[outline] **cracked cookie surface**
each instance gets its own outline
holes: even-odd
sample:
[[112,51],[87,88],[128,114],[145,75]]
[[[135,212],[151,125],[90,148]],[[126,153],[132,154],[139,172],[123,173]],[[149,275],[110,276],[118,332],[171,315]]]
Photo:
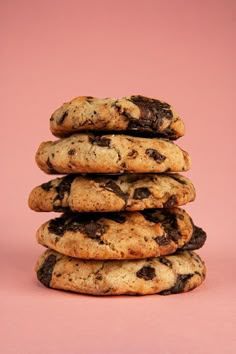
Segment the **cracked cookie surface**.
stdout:
[[105,135],[99,136],[91,134],[75,134],[65,138],[55,141],[50,141],[41,143],[36,154],[36,161],[39,168],[48,174],[87,173],[113,173],[130,172],[147,173],[176,172],[185,171],[189,169],[191,165],[191,160],[189,154],[173,143],[164,139],[133,137],[124,135]]
[[160,256],[174,253],[178,249],[184,246],[188,249],[196,249],[202,247],[206,237],[205,232],[193,224],[189,215],[183,210],[179,208],[174,208],[170,209],[152,209],[142,212],[104,213],[71,213],[63,215],[61,217],[50,220],[42,225],[37,232],[37,239],[38,243],[65,255],[82,259],[135,259]]
[[87,294],[96,295],[120,295],[124,294],[131,295],[145,295],[158,293],[164,295],[173,294],[190,291],[200,285],[205,278],[206,270],[204,263],[198,255],[191,251],[178,252],[172,255],[158,257],[138,260],[119,261],[119,260],[104,261],[94,260],[83,260],[65,256],[51,250],[47,250],[44,254],[39,257],[35,270],[36,270],[38,280],[47,287]]
[[52,133],[58,137],[62,137],[70,135],[77,132],[88,130],[101,131],[126,132],[131,135],[134,134],[141,135],[150,133],[156,136],[172,139],[176,139],[184,135],[184,123],[172,107],[167,103],[159,100],[138,95],[124,97],[119,99],[111,98],[100,99],[93,97],[83,96],[75,98],[69,102],[65,103],[54,112],[50,119],[50,128]]
[[69,209],[73,211],[82,212],[108,212],[125,210],[130,211],[134,211],[155,208],[170,208],[183,205],[195,199],[195,190],[193,184],[187,177],[177,174],[126,174],[118,176],[111,176],[89,175],[85,176],[77,175],[69,175],[61,178],[57,178],[34,188],[30,194],[28,202],[31,209],[38,211],[49,211],[63,212]]

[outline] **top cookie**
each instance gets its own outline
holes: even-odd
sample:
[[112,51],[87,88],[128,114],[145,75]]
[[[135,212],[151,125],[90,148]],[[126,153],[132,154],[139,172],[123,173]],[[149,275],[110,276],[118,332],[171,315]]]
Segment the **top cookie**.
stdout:
[[53,113],[50,119],[50,128],[52,133],[58,137],[64,137],[77,132],[88,130],[114,132],[126,132],[131,135],[133,134],[138,135],[149,134],[170,139],[176,139],[184,135],[184,124],[178,115],[171,106],[167,103],[156,99],[144,97],[139,95],[124,97],[119,99],[111,98],[100,99],[88,96],[84,96],[75,98],[69,102],[65,103]]

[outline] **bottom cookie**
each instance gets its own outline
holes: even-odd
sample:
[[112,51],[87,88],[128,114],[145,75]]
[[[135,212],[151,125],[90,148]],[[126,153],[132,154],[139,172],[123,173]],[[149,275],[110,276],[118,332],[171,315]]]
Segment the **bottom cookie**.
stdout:
[[164,295],[173,294],[190,291],[200,285],[205,278],[206,270],[204,263],[198,255],[194,252],[188,251],[178,252],[171,255],[138,260],[114,261],[82,260],[62,255],[49,249],[40,256],[36,266],[37,279],[47,287],[86,294],[97,295],[138,295],[159,294]]

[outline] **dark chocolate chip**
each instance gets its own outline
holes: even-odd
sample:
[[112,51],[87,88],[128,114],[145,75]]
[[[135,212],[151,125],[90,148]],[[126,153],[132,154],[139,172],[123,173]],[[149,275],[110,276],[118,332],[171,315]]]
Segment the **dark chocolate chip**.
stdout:
[[160,257],[158,258],[161,263],[171,268],[172,268],[172,262],[167,259],[168,258],[162,257]]
[[76,151],[75,149],[71,149],[68,151],[68,155],[72,156],[73,155],[77,152]]
[[169,289],[165,290],[159,293],[162,295],[166,295],[179,293],[184,292],[184,289],[187,282],[194,274],[181,274],[183,275],[178,275],[177,278],[175,285]]
[[48,191],[52,188],[52,183],[50,180],[49,182],[41,184],[41,186],[40,186],[43,190]]
[[[175,130],[168,127],[162,131],[161,134],[163,138],[173,139],[173,140],[178,138],[178,136]],[[167,118],[167,115],[166,116]]]
[[134,192],[133,198],[136,199],[143,199],[148,197],[152,194],[151,193],[148,188],[144,187],[146,188],[136,188]]
[[105,231],[106,230],[105,226],[100,223],[92,222],[91,223],[85,224],[83,225],[82,223],[81,232],[82,230],[91,238],[100,238]]
[[169,105],[166,103],[160,102],[159,100],[148,98],[141,96],[132,96],[129,100],[139,107],[140,111],[140,115],[139,119],[136,119],[131,116],[125,111],[123,113],[129,120],[128,129],[136,129],[153,131],[155,132],[159,130],[162,125],[164,118],[171,119],[173,115]]
[[146,149],[145,153],[150,157],[156,161],[158,163],[159,163],[163,162],[166,158],[166,157],[159,153],[157,150],[149,148],[150,149]]
[[54,267],[56,263],[57,259],[55,255],[49,255],[41,266],[37,272],[37,276],[38,280],[42,283],[47,287],[50,287],[50,284]]
[[171,240],[168,236],[164,235],[164,236],[154,238],[154,239],[158,245],[159,244],[160,246],[164,246],[169,244]]
[[76,176],[74,175],[69,175],[65,177],[64,177],[61,181],[59,185],[55,188],[57,193],[57,195],[54,201],[59,200],[63,200],[65,193],[67,193],[69,194],[71,186],[72,183]]
[[207,236],[205,231],[198,227],[194,225],[193,226],[193,233],[189,241],[182,247],[181,246],[181,250],[195,250],[200,248],[204,245]]
[[168,209],[154,210],[156,209],[152,210],[145,210],[141,211],[142,215],[144,216],[146,220],[156,223],[161,223],[169,240],[172,240],[177,243],[181,236],[179,232],[179,230],[176,218],[177,216],[178,218],[179,214],[171,213]]
[[58,121],[57,119],[57,124],[59,125],[63,124],[63,123],[65,119],[68,115],[68,111],[66,111],[61,115],[63,116],[59,117]]
[[111,140],[108,138],[101,136],[93,136],[95,137],[90,137],[89,139],[92,144],[97,145],[103,147],[110,147]]
[[146,280],[151,280],[156,277],[155,269],[152,267],[148,266],[145,266],[140,269],[140,270],[136,272],[136,276],[139,278],[142,278]]
[[177,200],[175,195],[172,195],[163,205],[164,208],[171,208],[177,205],[178,205]]
[[105,232],[108,227],[102,224],[99,220],[102,216],[100,213],[96,214],[96,213],[87,214],[79,213],[71,214],[73,213],[67,213],[62,217],[54,219],[49,222],[48,230],[52,233],[58,236],[62,237],[66,231],[75,232],[79,231],[85,234],[91,238],[99,238]]
[[119,186],[114,182],[111,180],[107,182],[103,185],[100,186],[107,190],[114,193],[115,194],[120,198],[124,200],[126,203],[127,199],[127,194],[123,192]]
[[48,228],[49,232],[50,232],[58,236],[63,236],[66,230],[65,220],[62,218],[57,218],[50,220]]

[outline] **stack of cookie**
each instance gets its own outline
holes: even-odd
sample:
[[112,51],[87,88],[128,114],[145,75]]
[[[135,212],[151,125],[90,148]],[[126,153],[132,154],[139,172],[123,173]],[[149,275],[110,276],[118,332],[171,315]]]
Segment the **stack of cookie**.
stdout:
[[37,278],[47,287],[95,295],[146,294],[169,294],[189,291],[201,284],[205,277],[205,264],[193,250],[202,247],[206,238],[205,231],[194,225],[190,216],[180,206],[195,200],[195,189],[190,180],[176,172],[187,171],[190,167],[190,156],[172,141],[184,135],[184,124],[172,107],[165,102],[141,96],[131,96],[119,99],[98,99],[91,97],[80,97],[64,104],[54,112],[50,120],[51,131],[60,140],[44,142],[39,146],[36,156],[36,162],[41,169],[48,174],[66,174],[34,188],[29,196],[29,207],[35,211],[62,212],[61,216],[45,223],[37,230],[37,239],[40,244],[48,248],[39,259],[36,266]]

